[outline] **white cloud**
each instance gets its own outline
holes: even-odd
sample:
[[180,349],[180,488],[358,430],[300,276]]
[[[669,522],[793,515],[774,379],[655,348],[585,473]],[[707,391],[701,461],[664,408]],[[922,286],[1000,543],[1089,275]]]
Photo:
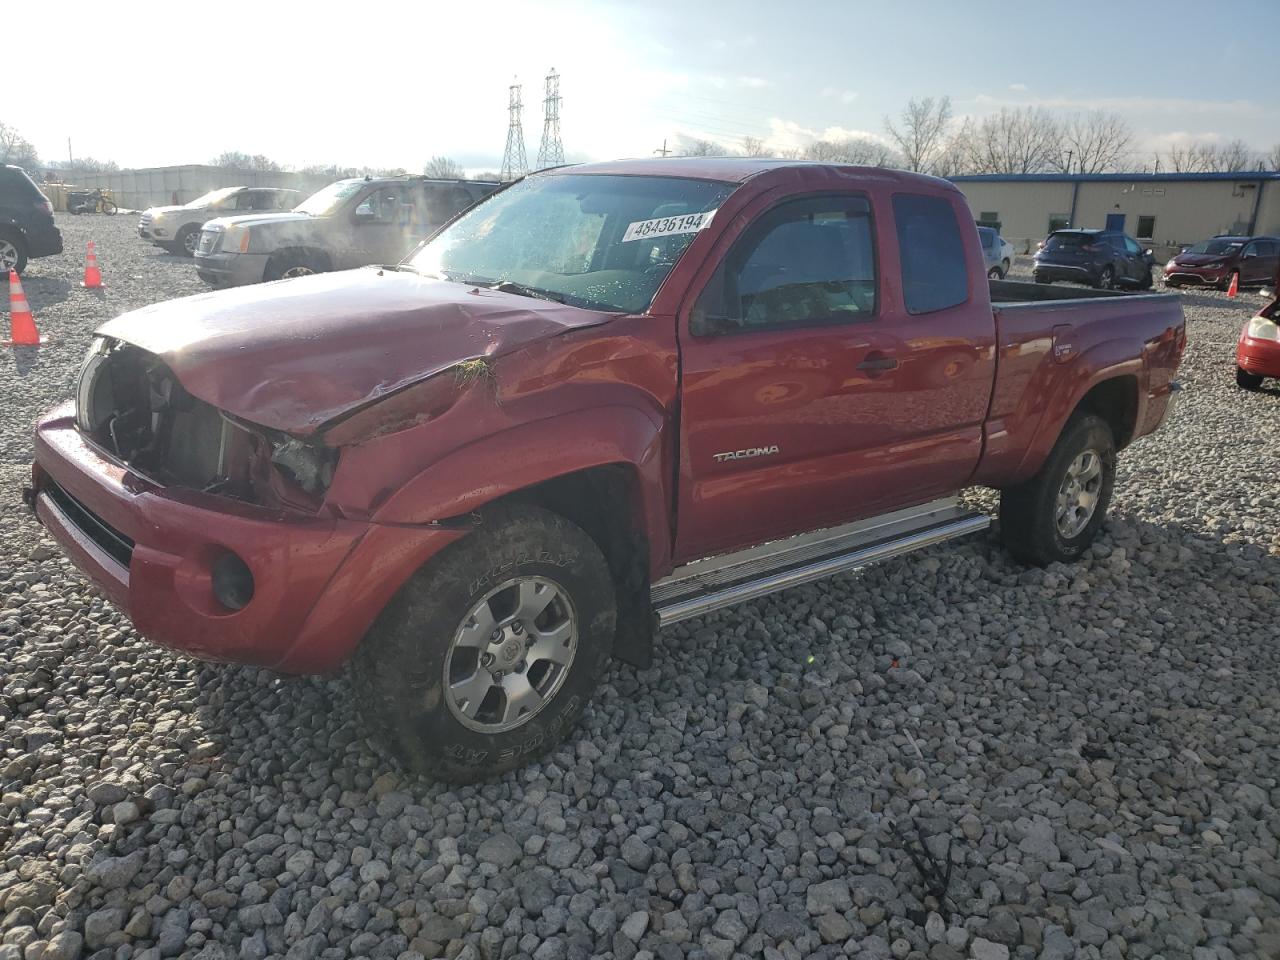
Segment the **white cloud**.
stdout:
[[768,88],[773,86],[773,82],[763,78],[752,76],[739,76],[736,81],[739,86],[754,89]]
[[805,127],[796,122],[772,116],[769,120],[770,133],[765,139],[767,146],[774,150],[801,150],[818,140],[837,141],[852,139],[866,139],[888,144],[889,142],[883,135],[877,132],[838,126],[829,126],[820,130]]
[[834,98],[843,103],[850,103],[857,99],[859,95],[857,91],[849,89],[842,89],[828,86],[821,90],[820,95],[823,98]]
[[1025,92],[1029,89],[1027,85],[1023,83],[1014,83],[1009,84],[1008,89],[1015,92]]

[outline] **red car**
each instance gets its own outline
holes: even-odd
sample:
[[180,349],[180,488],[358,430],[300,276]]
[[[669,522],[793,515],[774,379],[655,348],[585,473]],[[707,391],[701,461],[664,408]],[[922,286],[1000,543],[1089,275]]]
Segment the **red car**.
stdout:
[[151,639],[202,657],[322,673],[352,660],[360,701],[374,729],[411,767],[462,781],[512,768],[561,739],[584,709],[611,656],[646,665],[656,627],[985,528],[990,518],[961,508],[953,494],[969,485],[1000,488],[1002,537],[1015,554],[1034,563],[1076,560],[1093,540],[1107,512],[1119,449],[1159,427],[1170,408],[1185,337],[1180,298],[1052,290],[1030,284],[988,283],[978,234],[962,194],[946,181],[884,169],[712,158],[617,162],[543,171],[494,194],[447,225],[404,263],[281,281],[157,304],[103,324],[70,401],[38,423],[30,503],[69,555]]
[[1173,257],[1164,267],[1164,283],[1170,287],[1189,285],[1212,286],[1224,290],[1228,289],[1233,278],[1238,278],[1238,287],[1254,286],[1266,283],[1280,270],[1280,239],[1268,237],[1248,237],[1218,236],[1189,247]]
[[1247,322],[1241,332],[1237,346],[1237,361],[1236,380],[1238,385],[1244,389],[1257,390],[1265,377],[1280,379],[1280,326],[1277,322],[1280,317],[1280,286],[1277,287],[1277,297]]

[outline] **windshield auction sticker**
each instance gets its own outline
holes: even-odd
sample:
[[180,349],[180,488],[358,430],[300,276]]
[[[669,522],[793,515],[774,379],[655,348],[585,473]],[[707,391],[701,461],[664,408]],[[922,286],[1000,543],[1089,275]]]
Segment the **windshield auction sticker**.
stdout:
[[674,235],[696,233],[709,225],[717,210],[713,210],[673,217],[659,218],[633,222],[628,225],[621,242],[664,237]]

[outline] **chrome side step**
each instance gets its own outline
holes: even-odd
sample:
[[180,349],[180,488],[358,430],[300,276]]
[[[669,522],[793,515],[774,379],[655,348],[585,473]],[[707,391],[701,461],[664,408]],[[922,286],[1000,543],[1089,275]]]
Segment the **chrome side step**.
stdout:
[[989,516],[966,510],[952,497],[874,517],[687,564],[652,586],[651,599],[660,627],[751,599],[979,531],[989,527]]

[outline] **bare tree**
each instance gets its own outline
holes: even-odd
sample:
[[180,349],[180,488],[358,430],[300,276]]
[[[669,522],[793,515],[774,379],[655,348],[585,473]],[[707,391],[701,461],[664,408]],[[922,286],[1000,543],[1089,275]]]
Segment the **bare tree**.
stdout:
[[1058,155],[1061,136],[1058,124],[1051,114],[1042,108],[1027,107],[1022,109],[1002,108],[999,113],[986,117],[972,128],[972,136],[967,145],[969,166],[977,173],[1023,174],[1042,172],[1050,167],[1051,163]]
[[281,171],[284,167],[262,154],[252,155],[239,151],[224,151],[211,161],[212,166],[230,169],[266,171],[268,172]]
[[1095,174],[1115,169],[1119,160],[1123,157],[1132,139],[1132,131],[1126,121],[1116,113],[1092,111],[1084,114],[1074,114],[1061,123],[1058,155],[1050,159],[1050,165],[1067,173]]
[[38,154],[34,146],[21,135],[15,128],[0,122],[0,164],[9,164],[21,167],[31,173],[35,172],[40,164]]
[[1253,152],[1241,139],[1236,139],[1222,146],[1217,152],[1217,164],[1216,169],[1223,172],[1237,172],[1251,169],[1254,165],[1254,157]]
[[53,161],[48,166],[52,169],[68,172],[118,172],[121,168],[117,162],[110,160],[99,161],[91,157],[83,157],[68,161]]
[[934,164],[933,173],[941,178],[976,172],[972,159],[974,152],[974,141],[976,136],[974,120],[966,117],[958,127],[954,129],[948,137]]
[[676,155],[692,157],[727,156],[735,155],[733,150],[721,144],[714,141],[680,135],[680,144],[674,151]]
[[747,157],[765,157],[771,155],[762,139],[752,136],[744,136],[741,141],[743,155]]
[[461,179],[465,177],[465,172],[461,165],[451,158],[437,155],[432,157],[424,166],[423,174],[429,177],[441,179]]
[[1271,150],[1264,160],[1269,170],[1273,171],[1280,172],[1280,143],[1277,143]]
[[854,137],[836,141],[819,140],[808,145],[802,153],[805,159],[827,162],[845,163],[869,166],[894,166],[902,161],[888,145],[868,137]]
[[885,130],[896,145],[906,169],[921,172],[932,172],[939,156],[945,148],[948,130],[953,117],[950,96],[912,98],[899,116],[899,121],[895,124],[888,116],[884,118]]

